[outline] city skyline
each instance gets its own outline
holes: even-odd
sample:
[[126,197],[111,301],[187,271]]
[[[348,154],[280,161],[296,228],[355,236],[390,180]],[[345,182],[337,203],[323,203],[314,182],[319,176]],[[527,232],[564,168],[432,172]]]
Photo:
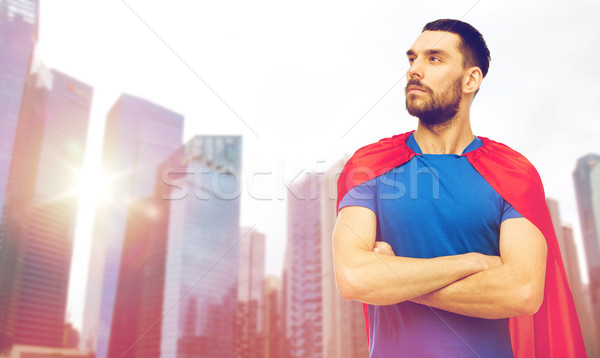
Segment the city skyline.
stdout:
[[[566,208],[565,220],[571,223],[575,229],[576,232],[578,232],[579,228],[577,217],[573,213],[575,206],[573,195],[567,194],[554,195],[558,188],[562,188],[568,192],[572,191],[571,186],[567,186],[563,178],[566,176],[568,177],[573,165],[574,161],[569,162],[563,159],[565,166],[561,170],[567,174],[554,175],[557,173],[557,169],[548,169],[550,165],[555,166],[555,159],[548,159],[545,157],[553,157],[554,154],[556,154],[556,150],[545,148],[545,147],[533,149],[528,146],[528,140],[533,137],[533,134],[537,128],[535,128],[535,125],[528,124],[518,125],[517,123],[517,128],[522,130],[520,134],[513,136],[503,129],[498,125],[490,127],[485,128],[487,132],[493,133],[493,130],[498,129],[499,138],[489,135],[491,137],[499,140],[504,139],[508,139],[507,142],[513,141],[509,145],[514,143],[515,147],[520,150],[536,164],[536,161],[544,164],[539,168],[543,178],[546,185],[546,190],[548,195],[559,198],[562,206],[563,202]],[[249,164],[250,169],[249,172],[252,172],[252,170],[261,169],[271,169],[275,168],[274,172],[275,171],[283,172],[288,169],[288,173],[282,173],[282,177],[287,177],[288,180],[294,177],[298,171],[296,166],[303,168],[313,166],[318,166],[319,161],[325,157],[329,161],[335,161],[342,157],[339,149],[331,150],[333,149],[326,149],[322,151],[328,155],[319,156],[318,152],[307,150],[308,153],[306,157],[302,158],[302,153],[291,153],[290,155],[290,150],[287,146],[283,144],[286,140],[290,142],[289,146],[293,147],[294,145],[298,147],[303,147],[303,142],[307,141],[311,137],[302,128],[294,123],[300,122],[301,117],[296,117],[295,115],[290,117],[296,121],[292,121],[295,125],[291,125],[292,129],[299,130],[300,134],[298,138],[294,138],[293,135],[289,135],[284,136],[284,140],[265,139],[266,142],[273,143],[280,143],[280,146],[273,146],[276,148],[281,148],[281,153],[284,157],[284,164],[288,163],[287,165],[291,166],[292,168],[285,168],[279,164],[278,158],[271,155],[264,155],[268,154],[265,148],[270,146],[260,147],[258,151],[252,152],[251,156],[259,157],[261,159],[260,164],[255,164],[258,162],[256,158],[251,163],[255,163],[253,164]],[[163,60],[167,59],[169,66],[178,67],[177,74],[186,77],[193,77],[193,75],[183,68],[183,70],[179,69],[179,68],[184,66],[182,64],[173,59],[173,54],[164,49],[162,44],[152,36],[152,33],[140,23],[135,17],[126,7],[121,4],[116,5],[121,6],[119,16],[123,16],[121,17],[128,20],[125,22],[132,23],[136,24],[140,27],[133,30],[139,38],[144,39],[147,49],[151,49],[160,53],[158,57],[159,57]],[[355,130],[350,132],[350,136],[354,136],[352,139],[345,143],[343,143],[345,146],[343,150],[344,151],[352,152],[353,150],[357,149],[360,143],[365,144],[372,139],[376,140],[380,137],[384,136],[401,131],[401,129],[395,128],[393,132],[390,132],[392,126],[388,125],[382,125],[381,121],[375,123],[381,126],[379,131],[365,130],[364,126],[365,122],[369,120],[368,116],[364,121],[359,123],[358,126],[362,129]],[[363,104],[364,104],[364,108],[353,107],[354,113],[343,112],[348,115],[346,118],[341,118],[334,116],[336,125],[344,127],[344,131],[346,129],[345,124],[351,125],[349,122],[353,123],[354,119],[358,119],[362,113],[370,106],[371,102],[375,102],[376,98],[381,94],[388,88],[390,84],[390,78],[392,72],[388,72],[380,78],[379,82],[369,84],[375,88],[372,93],[368,91],[368,95],[364,93],[366,97],[371,99],[369,100],[365,100]],[[179,110],[176,105],[171,106],[170,102],[176,103],[172,98],[164,97],[160,95],[160,91],[147,90],[140,87],[132,86],[131,82],[127,79],[121,79],[118,81],[115,80],[115,84],[111,85],[113,89],[119,87],[118,85],[121,85],[121,88],[112,92],[114,94],[110,101],[114,101],[116,97],[114,95],[115,91],[124,92],[130,92],[148,99],[154,101],[157,99],[161,99],[158,103],[168,102],[170,103],[163,103],[172,109]],[[284,235],[282,237],[282,231],[279,227],[284,224],[285,220],[281,220],[281,223],[271,223],[265,224],[264,221],[256,220],[258,213],[254,213],[260,210],[247,210],[242,209],[242,217],[246,216],[245,221],[243,217],[242,224],[253,225],[256,221],[259,225],[256,227],[262,231],[267,232],[267,236],[270,240],[278,240],[283,241]],[[303,96],[302,98],[311,98],[306,94],[309,93],[310,94],[313,83],[320,83],[318,76],[320,71],[313,72],[309,72],[307,77],[313,81],[306,81],[301,78],[300,74],[303,73],[301,68],[295,68],[300,72],[293,71],[289,74],[291,79],[294,84],[304,85],[299,87],[294,89],[294,88],[285,86],[284,88],[286,89],[285,93],[289,93],[286,91],[290,91],[289,94],[295,93],[294,90],[298,90]],[[244,124],[238,121],[234,118],[232,118],[231,114],[228,112],[224,115],[222,114],[216,117],[221,118],[225,122],[230,124],[234,122],[237,129],[232,131],[233,132],[239,131],[240,132],[244,132],[244,135],[248,137],[251,142],[257,139],[253,139],[253,135],[250,130],[245,129]],[[589,140],[582,140],[581,143],[569,143],[576,147],[572,154],[570,154],[572,159],[575,156],[580,156],[590,151],[594,151],[592,147],[594,142],[592,142],[588,139]],[[271,245],[267,244],[267,250],[271,249],[271,255],[266,255],[271,258],[269,267],[268,272],[272,272],[274,271],[278,273],[278,262],[281,262],[281,260],[273,259],[276,255],[277,250],[272,250],[273,246],[277,246],[277,244],[273,244],[277,241],[271,241]],[[319,131],[316,135],[316,139],[311,144],[321,141],[328,141],[331,133],[337,134],[338,130],[335,128],[332,129],[332,126],[325,126],[327,130]],[[383,117],[391,123],[390,117],[395,117],[389,114],[395,115],[403,110],[401,109],[396,109],[394,106],[390,107],[390,105],[386,105],[385,110]],[[195,124],[191,124],[186,126],[186,132],[185,137],[189,137],[193,134],[200,132],[201,133],[206,133],[198,129],[202,126]],[[507,90],[503,85],[507,85],[507,83],[498,83],[497,76],[495,82],[494,82],[493,78],[490,83],[495,85],[492,91],[496,95],[500,94],[502,89]],[[262,124],[259,127],[265,131],[256,130],[260,134],[267,133],[272,134],[276,134],[276,129],[281,131],[282,127],[275,126],[274,129],[270,129],[266,124]],[[213,103],[214,99],[210,93],[204,93],[205,98],[209,99],[210,105],[218,113],[222,111],[226,112],[227,110],[222,107],[217,106]],[[406,38],[404,38],[404,32],[398,37],[402,37],[402,41],[413,36],[412,35],[418,32],[418,26],[413,29],[406,26],[401,28],[410,32],[410,35],[406,35]],[[500,65],[515,65],[509,60],[507,60],[501,57],[500,58],[500,62],[495,62],[498,60],[493,60],[493,66]],[[216,126],[210,123],[206,123],[208,128],[206,129],[209,131],[223,131],[225,127]],[[241,108],[257,109],[247,103],[249,102],[245,100],[236,101],[235,99],[233,102],[240,103]],[[486,98],[492,98],[493,96],[489,94],[484,95],[485,91],[482,90],[482,92],[479,97],[485,96],[481,99],[485,104],[489,104],[493,102]],[[464,3],[464,8],[458,9],[452,9],[456,15],[456,17],[460,16],[468,7],[469,4]],[[215,90],[217,93],[221,93],[225,90],[225,94],[231,94],[227,88],[228,87],[221,84],[220,87],[216,87]],[[556,140],[559,138],[564,138],[562,131],[557,129],[556,132],[559,132],[560,135],[556,134],[550,136],[548,141]],[[188,116],[187,112],[183,110],[184,107],[189,108],[186,104],[179,107],[182,108],[182,111],[187,118],[193,118],[194,121],[197,121],[202,116]],[[170,85],[175,85],[175,83],[165,80],[161,81],[160,74],[156,74],[157,76],[156,81],[162,83],[166,83]],[[223,82],[231,86],[235,86],[236,82],[231,78],[227,77],[227,79]],[[329,82],[325,81],[324,85],[328,85],[333,86],[332,81],[337,79],[337,77],[328,77]],[[283,206],[272,205],[276,208],[274,209],[268,209],[266,213],[272,213],[278,210]],[[285,97],[286,101],[283,103],[290,104],[294,104],[298,107],[297,103],[290,100],[290,97]],[[474,17],[474,23],[477,28],[477,22],[483,23],[484,21],[480,18]],[[596,127],[594,127],[594,124],[590,124],[590,127],[592,134],[586,133],[587,137],[593,134]],[[98,112],[105,113],[108,107],[105,108],[96,108],[96,113]],[[355,70],[349,71],[347,67],[352,67],[347,65],[342,67],[348,72],[346,74],[352,73],[353,75]],[[215,72],[222,75],[227,66],[220,67],[220,71]],[[145,77],[138,77],[139,82],[141,87],[144,82]],[[300,45],[305,44],[299,40],[303,39],[297,34],[293,33],[296,34],[295,40],[300,41]],[[397,55],[394,51],[393,59],[402,60],[402,57]],[[488,11],[492,11],[486,8],[482,17],[489,16]],[[140,16],[148,14],[142,13],[143,7],[142,5],[141,8],[137,8],[138,11],[140,11]],[[387,102],[400,102],[399,97],[392,101],[388,98]],[[409,123],[413,122],[403,121],[405,127],[409,129]],[[250,69],[242,65],[238,71],[244,70],[248,70]],[[216,76],[212,79],[219,83],[220,76]],[[273,215],[266,215],[281,219],[282,218],[280,214],[272,216]],[[69,70],[69,66],[65,65],[64,67],[57,67],[61,69]],[[199,85],[197,86],[193,86],[190,88],[197,90],[202,86]],[[152,19],[156,20],[156,16],[154,18],[151,11],[148,16]],[[102,107],[99,103],[96,102],[92,105],[96,107]],[[518,122],[516,120],[512,122],[508,120],[509,125],[510,124],[514,125]],[[407,40],[405,45],[403,42],[404,47],[406,47],[410,44],[410,40]],[[249,200],[245,196],[242,200],[242,205],[244,209],[244,200]],[[362,68],[366,71],[373,68],[368,66]],[[485,27],[481,29],[485,36],[487,36]],[[245,82],[243,82],[246,87],[243,87],[248,90],[250,86]],[[588,142],[588,147],[586,150],[581,148]],[[259,117],[259,115],[255,114],[250,117],[255,119]],[[69,50],[63,52],[67,55],[73,53]],[[479,108],[478,113],[481,114],[489,114],[484,111],[483,113]],[[493,67],[492,71],[501,69],[501,67]],[[473,9],[475,10],[481,10],[480,5],[479,5]],[[349,105],[346,99],[345,99],[340,102]],[[77,27],[71,26],[71,27],[64,24],[60,26],[70,27],[71,29]],[[104,100],[106,103],[106,98],[112,96],[108,95],[107,97],[106,92],[104,94],[105,98]],[[322,146],[315,145],[319,150],[323,150]],[[328,167],[328,164],[324,164],[320,167],[323,168]],[[234,44],[239,44],[239,41],[233,41],[233,35],[232,40]],[[370,58],[371,62],[368,63],[372,66],[374,60]],[[76,5],[75,4],[75,9],[83,10]],[[229,62],[228,65],[235,65],[238,63],[233,63]],[[139,89],[138,91],[130,89],[132,87]],[[265,183],[264,188],[268,188],[270,186]],[[576,237],[580,240],[580,235],[576,233]],[[400,72],[402,71],[393,72],[393,76],[397,76],[396,72]],[[76,72],[80,71],[82,67],[78,67]],[[348,98],[355,96],[355,94],[350,94]],[[238,32],[234,31],[237,36],[241,36]],[[49,62],[56,61],[56,57],[55,57]],[[324,69],[320,69],[323,71],[327,71],[328,66]],[[96,87],[96,83],[89,82],[95,87]],[[313,122],[311,122],[312,127],[317,125]],[[589,6],[584,4],[580,4],[577,6]],[[494,52],[492,52],[492,58],[496,59],[494,56]],[[106,91],[106,88],[102,88],[100,91]],[[153,73],[146,70],[146,74]],[[323,93],[316,91],[320,95],[324,95]],[[304,114],[308,114],[311,112],[301,112]],[[357,133],[361,135],[361,137],[356,137]],[[258,190],[258,192],[264,193],[265,191]],[[470,19],[468,16],[465,20],[469,21]],[[44,13],[42,10],[42,19],[44,19],[43,15]],[[354,31],[358,31],[362,28],[358,28]],[[397,70],[401,66],[396,65]],[[153,68],[161,68],[160,66],[156,66]],[[399,85],[397,89],[401,88],[403,86]],[[555,181],[554,177],[558,178],[560,179]],[[97,122],[94,127],[98,128]],[[490,40],[487,40],[492,44],[494,43]],[[90,77],[89,73],[88,75],[82,77]],[[348,117],[352,119],[351,121],[348,121]],[[283,183],[279,182],[277,185],[281,185]],[[166,57],[163,52],[162,54],[163,50],[167,55]],[[275,113],[269,112],[272,116]],[[68,38],[73,35],[70,35],[65,37]],[[347,37],[345,41],[350,41]],[[115,44],[119,45],[119,42],[115,42]],[[48,51],[48,47],[45,47],[46,51]],[[54,62],[50,64],[54,67]],[[338,106],[333,109],[338,110]],[[480,128],[485,127],[480,124]],[[158,30],[162,29],[159,25]],[[90,128],[91,133],[94,129]],[[423,21],[428,20],[429,19],[422,19]],[[73,43],[78,43],[77,41],[73,41]],[[315,67],[312,67],[312,70],[315,70]],[[477,14],[481,15],[481,11]],[[193,111],[190,112],[195,113],[199,113]],[[493,116],[491,118],[499,118]],[[339,103],[340,103],[339,98],[337,98]],[[231,103],[231,100],[226,101]],[[109,63],[116,64],[109,61]],[[484,89],[486,85],[488,84],[484,84]],[[130,88],[123,88],[129,86]],[[40,36],[43,38],[45,35]],[[64,5],[67,2],[63,2]],[[474,13],[473,16],[478,13]],[[380,28],[379,31],[383,31]],[[490,35],[494,38],[494,35]],[[48,43],[44,43],[45,46]],[[46,58],[44,55],[42,58]],[[66,60],[65,63],[69,63]],[[239,74],[238,72],[233,74]],[[197,79],[193,80],[197,82]],[[368,83],[367,81],[362,83]],[[246,119],[246,116],[242,117]],[[277,122],[271,122],[272,124]],[[548,152],[544,152],[545,149]],[[551,161],[551,164],[547,163]],[[275,222],[278,220],[272,220]],[[581,245],[577,246],[581,248]],[[136,5],[140,6],[139,3]],[[351,42],[345,42],[348,43],[353,43]],[[362,42],[359,43],[364,45]],[[129,83],[126,85],[122,84]],[[262,227],[264,226],[267,230]],[[137,23],[133,21],[138,21]],[[57,31],[55,28],[55,33]],[[496,32],[491,32],[493,34]],[[238,99],[240,97],[235,97]],[[329,154],[331,153],[336,153],[334,154]],[[253,212],[249,214],[248,212]],[[381,52],[378,53],[381,55]],[[310,60],[310,57],[307,58]],[[98,117],[97,113],[96,118]],[[550,181],[550,184],[547,182]],[[81,19],[78,21],[82,21]],[[340,49],[336,49],[340,51]],[[362,59],[364,60],[364,56]],[[390,65],[386,63],[386,65]],[[78,76],[74,76],[78,78]],[[245,76],[244,78],[247,80]],[[263,86],[265,85],[263,82]],[[246,91],[249,93],[250,91]],[[286,117],[282,117],[281,119]],[[371,120],[373,119],[371,116]],[[91,141],[93,141],[91,137]],[[379,95],[378,92],[379,89]]]

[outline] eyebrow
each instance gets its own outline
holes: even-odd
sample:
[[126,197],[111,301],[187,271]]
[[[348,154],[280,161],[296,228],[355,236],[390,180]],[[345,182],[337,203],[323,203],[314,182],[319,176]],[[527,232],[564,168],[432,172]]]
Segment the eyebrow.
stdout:
[[[424,51],[424,54],[429,55],[436,55],[449,56],[449,55],[446,51],[439,49],[434,49],[436,48],[432,49],[428,49]],[[406,53],[407,56],[411,56],[417,54],[411,49],[409,49]]]

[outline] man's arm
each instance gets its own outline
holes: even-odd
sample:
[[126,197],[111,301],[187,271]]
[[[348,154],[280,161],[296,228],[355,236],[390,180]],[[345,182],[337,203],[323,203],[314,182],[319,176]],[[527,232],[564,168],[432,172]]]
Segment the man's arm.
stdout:
[[540,231],[528,220],[524,218],[506,219],[501,225],[499,242],[502,265],[495,268],[477,273],[463,279],[431,293],[412,299],[413,302],[418,303],[464,315],[482,318],[494,319],[533,314],[539,309],[543,299],[547,248],[545,239]]
[[376,238],[376,217],[373,211],[364,207],[348,206],[340,211],[333,234],[333,247],[334,265],[337,287],[343,298],[378,305],[387,305],[406,301],[439,289],[465,277],[501,264],[499,258],[476,253],[469,253],[461,255],[439,257],[430,259],[419,259],[380,254],[373,251]]

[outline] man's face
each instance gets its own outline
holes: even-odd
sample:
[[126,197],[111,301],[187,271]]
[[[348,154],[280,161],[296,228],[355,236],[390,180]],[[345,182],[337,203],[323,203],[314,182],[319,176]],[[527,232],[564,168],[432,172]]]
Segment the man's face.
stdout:
[[406,98],[406,108],[410,114],[419,118],[423,125],[432,126],[447,123],[457,114],[462,97],[462,91],[464,70],[462,54],[459,49],[460,37],[452,33],[437,31],[424,31],[417,39],[407,54],[410,65],[407,75]]

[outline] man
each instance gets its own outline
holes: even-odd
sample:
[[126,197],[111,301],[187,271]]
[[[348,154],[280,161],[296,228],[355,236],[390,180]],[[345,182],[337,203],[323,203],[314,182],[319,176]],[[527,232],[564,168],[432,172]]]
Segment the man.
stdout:
[[470,108],[489,67],[489,51],[481,34],[469,24],[454,20],[438,20],[427,24],[407,53],[410,68],[407,73],[406,106],[409,113],[419,119],[416,131],[394,136],[359,149],[347,163],[338,182],[338,218],[333,236],[334,262],[337,286],[343,298],[367,303],[365,312],[371,357],[582,357],[585,353],[580,330],[538,174],[525,158],[504,145],[473,135],[470,124]]

